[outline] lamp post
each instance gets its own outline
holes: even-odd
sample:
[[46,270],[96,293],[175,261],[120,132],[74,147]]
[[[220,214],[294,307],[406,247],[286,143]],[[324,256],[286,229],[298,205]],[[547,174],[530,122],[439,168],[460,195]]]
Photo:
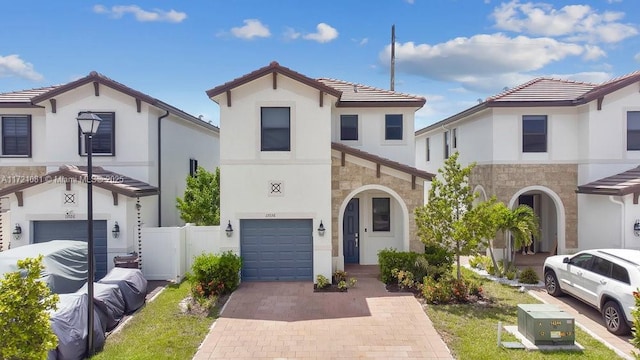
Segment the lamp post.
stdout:
[[81,131],[85,138],[85,146],[87,154],[87,210],[88,236],[87,240],[88,252],[88,271],[87,276],[88,298],[88,326],[87,349],[87,357],[93,356],[94,351],[93,341],[94,339],[94,305],[93,301],[94,293],[94,281],[95,263],[94,259],[93,218],[92,189],[92,136],[96,133],[101,121],[100,117],[93,113],[89,112],[82,112],[78,114],[77,121]]

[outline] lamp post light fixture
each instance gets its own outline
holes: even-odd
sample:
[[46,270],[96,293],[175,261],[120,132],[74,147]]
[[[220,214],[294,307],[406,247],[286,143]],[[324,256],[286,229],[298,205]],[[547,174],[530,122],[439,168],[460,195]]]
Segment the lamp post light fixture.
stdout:
[[120,228],[117,222],[118,221],[116,221],[112,229],[112,234],[113,238],[118,238],[120,234]]
[[16,224],[12,233],[13,237],[15,240],[19,240],[21,238],[22,234],[22,230],[20,225],[16,223]]
[[231,237],[233,233],[233,229],[231,224],[230,221],[229,221],[225,231],[227,236],[227,237]]
[[320,223],[320,224],[317,230],[319,235],[320,236],[324,236],[325,232],[325,228],[323,224],[322,219]]
[[102,119],[95,114],[90,112],[81,112],[76,119],[82,133],[85,137],[85,144],[87,155],[87,202],[88,206],[87,211],[87,230],[88,236],[87,240],[88,252],[88,269],[87,276],[88,298],[88,315],[87,358],[94,354],[94,298],[94,273],[95,269],[94,252],[93,225],[92,183],[93,172],[92,171],[92,138],[96,133]]
[[634,233],[636,237],[640,237],[640,220],[636,220],[633,227]]

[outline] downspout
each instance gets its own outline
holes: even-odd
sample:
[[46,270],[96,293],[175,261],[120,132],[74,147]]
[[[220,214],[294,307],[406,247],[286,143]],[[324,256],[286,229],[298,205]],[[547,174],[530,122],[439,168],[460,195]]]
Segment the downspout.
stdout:
[[162,171],[161,140],[161,120],[165,118],[169,115],[169,111],[167,109],[165,114],[158,117],[157,129],[158,157],[158,182],[158,215],[157,213],[158,219],[158,227],[162,227],[162,202],[161,198],[162,194],[162,175],[161,169]]
[[625,210],[625,206],[623,201],[616,200],[613,196],[609,196],[609,200],[613,203],[621,206],[621,215],[622,213],[621,220],[621,248],[624,249],[626,248],[625,224],[626,217]]

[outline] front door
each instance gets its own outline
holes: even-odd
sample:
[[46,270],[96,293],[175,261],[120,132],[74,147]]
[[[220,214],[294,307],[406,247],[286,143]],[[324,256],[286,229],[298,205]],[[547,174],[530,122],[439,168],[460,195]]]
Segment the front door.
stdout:
[[359,198],[352,198],[349,202],[345,210],[343,221],[343,233],[344,253],[345,263],[352,264],[359,264]]

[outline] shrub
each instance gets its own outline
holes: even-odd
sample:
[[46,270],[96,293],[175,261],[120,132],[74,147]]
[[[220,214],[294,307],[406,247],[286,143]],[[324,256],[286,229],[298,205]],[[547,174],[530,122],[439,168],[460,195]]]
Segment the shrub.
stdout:
[[464,279],[452,279],[444,283],[448,283],[451,289],[452,300],[459,303],[463,303],[468,301],[469,293],[467,283]]
[[[638,349],[640,349],[640,289],[637,289],[637,291],[634,291],[633,294],[635,301],[635,308],[632,312],[633,322],[634,327],[633,336],[631,340],[632,344]],[[638,353],[634,353],[636,359],[640,359],[640,355]]]
[[470,279],[472,280],[467,280],[467,286],[469,295],[476,296],[481,296],[483,290],[480,282],[474,279]]
[[330,285],[330,282],[328,278],[322,275],[317,275],[316,282],[316,287],[319,289],[325,288]]
[[439,268],[441,267],[450,270],[453,264],[454,260],[454,253],[446,248],[442,246],[435,244],[425,244],[425,250],[424,257],[431,266]]
[[189,277],[192,283],[192,294],[196,297],[208,297],[212,295],[220,295],[229,293],[235,290],[239,284],[239,274],[242,264],[241,258],[237,255],[230,251],[219,254],[202,254],[195,257],[192,267],[192,273]]
[[346,290],[347,289],[347,285],[346,281],[342,280],[343,281],[338,282],[337,287],[338,285],[338,289],[342,290]]
[[45,283],[39,280],[43,268],[41,255],[37,258],[28,258],[17,262],[19,271],[5,274],[4,278],[0,280],[0,359],[43,359],[47,357],[47,352],[57,346],[57,338],[51,327],[49,311],[55,310],[58,299],[58,295],[52,293]]
[[416,282],[414,279],[414,275],[412,272],[403,270],[393,269],[392,271],[392,275],[397,281],[398,286],[403,289],[410,289],[416,287]]
[[351,277],[350,279],[349,277],[348,283],[349,287],[353,288],[355,287],[357,283],[357,279],[353,277]]
[[481,255],[477,255],[475,256],[471,256],[469,259],[469,265],[473,268],[481,268],[482,266],[482,257]]
[[527,284],[536,284],[539,282],[539,278],[537,274],[533,268],[529,267],[525,269],[520,273],[519,281],[522,283]]
[[399,252],[394,249],[383,249],[378,252],[378,262],[380,267],[381,279],[385,284],[391,283],[394,279],[391,273],[392,269],[405,270],[412,270],[415,266],[415,262],[419,254],[415,252]]
[[446,304],[450,302],[452,298],[451,288],[446,280],[442,277],[438,282],[432,278],[427,276],[423,280],[422,294],[426,302],[433,304]]
[[517,271],[514,269],[508,269],[505,275],[508,280],[512,280],[516,278],[517,274]]
[[341,270],[336,270],[333,274],[333,278],[335,282],[336,283],[340,283],[338,282],[345,281],[346,283],[347,278],[347,274],[345,271]]

